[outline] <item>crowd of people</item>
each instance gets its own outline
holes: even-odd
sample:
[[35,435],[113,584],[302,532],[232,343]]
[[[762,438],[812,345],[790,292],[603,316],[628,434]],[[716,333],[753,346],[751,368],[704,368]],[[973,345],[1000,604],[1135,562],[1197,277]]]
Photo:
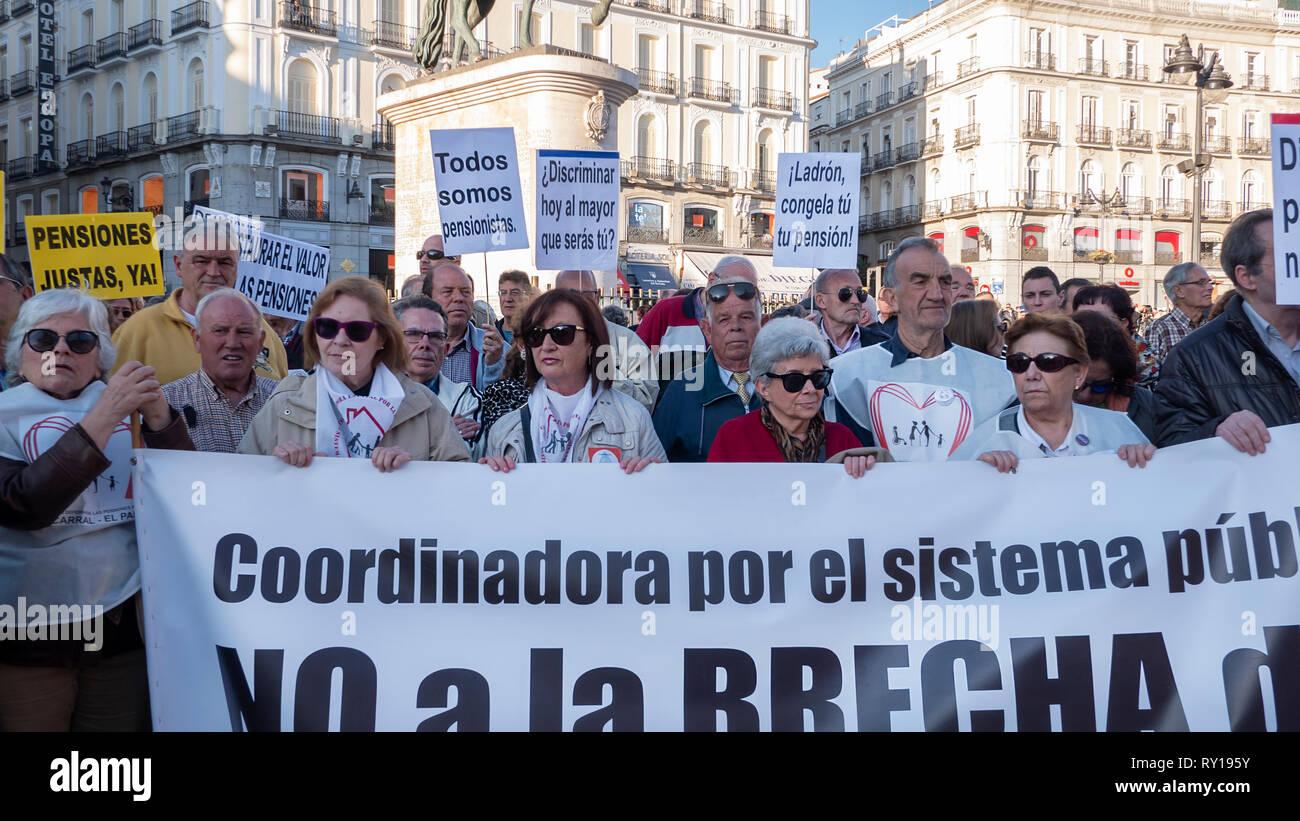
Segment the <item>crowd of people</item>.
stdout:
[[182,285],[147,308],[135,300],[97,301],[75,290],[33,293],[29,274],[0,255],[0,603],[103,604],[108,626],[102,646],[88,650],[81,641],[0,642],[0,729],[148,729],[145,649],[138,620],[139,565],[131,516],[102,515],[123,507],[136,417],[144,447],[265,455],[302,469],[320,458],[367,458],[379,472],[400,471],[409,461],[473,461],[492,471],[513,471],[520,463],[606,462],[633,474],[663,462],[833,462],[858,480],[888,462],[973,460],[1007,473],[1025,460],[1110,452],[1135,469],[1159,458],[1158,448],[1215,436],[1251,456],[1267,450],[1270,427],[1300,421],[1300,307],[1277,304],[1270,209],[1240,215],[1223,239],[1221,263],[1234,288],[1216,302],[1209,273],[1195,262],[1173,266],[1163,280],[1172,308],[1159,319],[1136,309],[1123,288],[1059,278],[1045,265],[1024,274],[1021,315],[1007,314],[928,238],[906,239],[889,256],[876,295],[869,294],[855,270],[821,271],[805,299],[765,316],[757,270],[742,256],[722,257],[703,285],[631,310],[604,305],[592,271],[564,271],[540,294],[523,271],[505,271],[498,280],[500,317],[475,297],[473,280],[435,234],[417,252],[419,269],[395,301],[366,277],[344,277],[326,285],[301,323],[267,315],[235,286],[238,247],[222,242],[188,244],[173,260]]

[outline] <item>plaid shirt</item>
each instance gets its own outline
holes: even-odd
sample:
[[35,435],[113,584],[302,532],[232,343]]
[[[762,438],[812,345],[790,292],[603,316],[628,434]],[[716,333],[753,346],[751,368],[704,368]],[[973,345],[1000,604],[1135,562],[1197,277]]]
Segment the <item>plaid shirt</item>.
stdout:
[[1204,324],[1204,316],[1194,320],[1186,315],[1180,308],[1174,307],[1163,317],[1154,321],[1147,332],[1147,339],[1150,352],[1157,361],[1162,363],[1172,347],[1180,342],[1194,330]]
[[445,358],[440,373],[451,381],[458,382],[472,382],[472,364],[473,356],[469,343],[469,335],[468,330],[464,338],[449,351]]
[[253,419],[278,385],[277,381],[255,374],[249,391],[233,408],[223,393],[201,367],[196,372],[163,386],[162,391],[169,405],[185,417],[193,443],[197,451],[234,453]]

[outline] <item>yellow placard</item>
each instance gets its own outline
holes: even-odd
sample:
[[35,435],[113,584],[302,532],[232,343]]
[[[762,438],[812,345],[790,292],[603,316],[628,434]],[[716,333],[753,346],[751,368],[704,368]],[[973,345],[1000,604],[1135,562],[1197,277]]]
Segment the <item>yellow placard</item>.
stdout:
[[85,289],[89,295],[101,299],[150,296],[164,293],[164,281],[159,251],[154,244],[154,216],[149,212],[29,216],[25,220],[35,291],[69,287]]

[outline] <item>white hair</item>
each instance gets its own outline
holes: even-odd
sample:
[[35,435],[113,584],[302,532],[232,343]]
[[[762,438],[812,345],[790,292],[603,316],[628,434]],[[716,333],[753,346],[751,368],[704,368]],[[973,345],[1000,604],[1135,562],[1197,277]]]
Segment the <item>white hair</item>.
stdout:
[[1173,288],[1184,283],[1193,269],[1202,267],[1198,263],[1190,261],[1177,264],[1170,268],[1163,279],[1163,288],[1171,304],[1178,304]]
[[771,380],[763,374],[774,370],[776,363],[789,359],[812,355],[817,355],[824,368],[829,360],[828,343],[814,324],[806,320],[789,317],[771,319],[757,334],[750,356],[750,371],[756,383],[760,381],[766,384]]
[[717,263],[714,267],[712,273],[716,274],[723,269],[735,265],[742,265],[748,268],[757,281],[758,274],[754,263],[749,259],[741,255],[736,255],[726,255],[719,259]]
[[18,374],[21,367],[24,338],[28,332],[39,327],[53,316],[66,313],[80,313],[86,318],[89,329],[97,335],[99,342],[96,352],[97,365],[105,377],[111,369],[116,359],[116,353],[111,341],[106,307],[100,301],[79,290],[69,289],[54,289],[41,292],[24,302],[8,337],[5,359],[7,385],[14,386],[25,380]]
[[[712,322],[715,306],[721,303],[716,303],[709,297],[706,289],[703,298],[705,313],[705,318]],[[755,295],[752,301],[752,306],[756,314],[761,317],[762,311],[761,293],[756,286]],[[724,280],[720,280],[714,283],[712,287],[719,285],[738,283],[742,282],[752,284],[747,280],[739,278],[731,278]],[[728,293],[728,297],[733,295],[734,291]]]
[[259,328],[264,320],[263,313],[258,305],[245,294],[234,288],[219,288],[206,295],[199,301],[194,314],[197,327],[201,327],[203,314],[207,305],[221,298],[235,298],[241,301],[247,306],[251,308],[257,320]]

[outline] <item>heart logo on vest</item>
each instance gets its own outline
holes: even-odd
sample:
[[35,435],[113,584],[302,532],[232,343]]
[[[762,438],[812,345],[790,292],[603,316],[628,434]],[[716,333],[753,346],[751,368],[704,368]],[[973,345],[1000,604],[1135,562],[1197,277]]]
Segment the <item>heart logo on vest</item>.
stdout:
[[973,413],[969,401],[961,392],[950,387],[915,383],[873,383],[869,384],[869,410],[872,426],[878,445],[887,448],[899,461],[945,461],[970,434]]

